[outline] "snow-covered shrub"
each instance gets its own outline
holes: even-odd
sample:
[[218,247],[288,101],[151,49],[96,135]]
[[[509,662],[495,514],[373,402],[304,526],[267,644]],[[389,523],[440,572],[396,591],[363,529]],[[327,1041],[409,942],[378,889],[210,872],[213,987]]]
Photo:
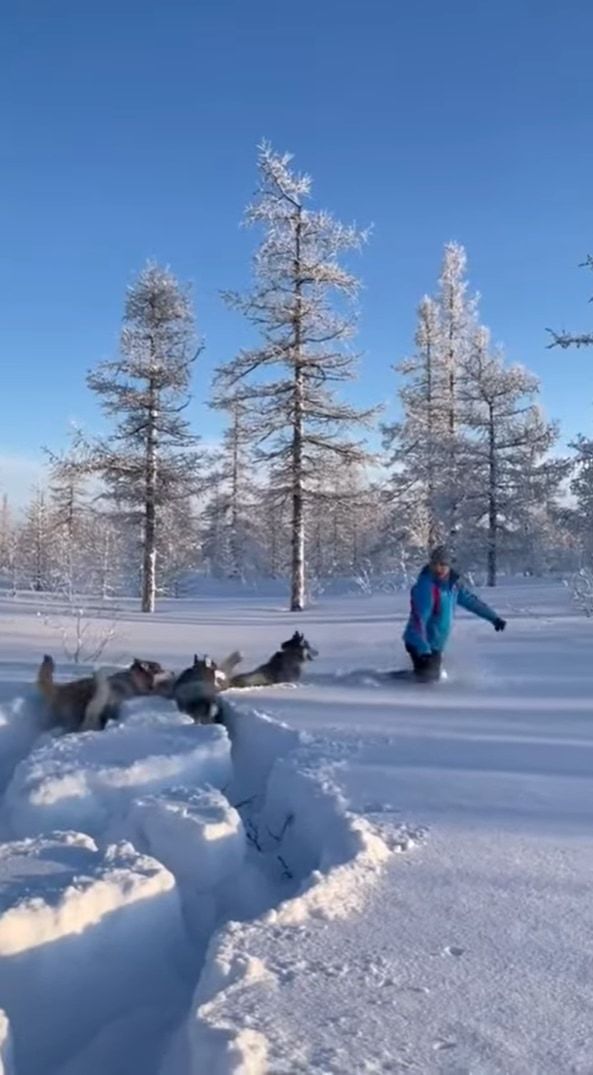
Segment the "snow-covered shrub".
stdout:
[[61,639],[63,652],[67,660],[76,664],[97,662],[117,635],[119,611],[113,607],[92,609],[77,603],[75,599],[71,602],[50,604],[36,614],[47,629]]

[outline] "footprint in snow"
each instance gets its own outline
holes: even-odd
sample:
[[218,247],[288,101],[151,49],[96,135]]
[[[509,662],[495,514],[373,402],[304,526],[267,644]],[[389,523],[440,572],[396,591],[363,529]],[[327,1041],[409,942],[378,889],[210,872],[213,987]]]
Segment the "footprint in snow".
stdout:
[[442,954],[451,956],[459,958],[464,954],[464,948],[457,946],[451,945],[453,946],[446,946],[443,950]]

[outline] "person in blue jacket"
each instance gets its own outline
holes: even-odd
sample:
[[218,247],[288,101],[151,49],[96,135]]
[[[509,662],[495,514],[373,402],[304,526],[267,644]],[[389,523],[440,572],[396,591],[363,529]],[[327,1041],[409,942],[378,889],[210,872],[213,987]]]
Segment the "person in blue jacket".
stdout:
[[428,564],[423,568],[411,590],[411,606],[409,619],[403,636],[406,649],[411,658],[416,676],[423,680],[437,680],[441,673],[442,655],[452,628],[455,609],[457,604],[468,611],[491,623],[497,632],[505,630],[506,622],[462,583],[459,576],[451,567],[449,554],[444,546],[438,546],[432,553]]

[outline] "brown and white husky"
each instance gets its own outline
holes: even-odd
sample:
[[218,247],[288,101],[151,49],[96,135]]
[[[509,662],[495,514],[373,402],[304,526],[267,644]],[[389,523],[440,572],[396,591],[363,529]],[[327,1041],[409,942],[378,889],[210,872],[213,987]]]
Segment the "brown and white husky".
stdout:
[[84,677],[68,683],[56,683],[54,678],[55,664],[51,656],[45,655],[38,670],[37,685],[49,709],[52,726],[60,727],[69,732],[103,728],[108,719],[116,717],[120,704],[130,698],[157,693],[170,681],[171,676],[158,662],[135,659],[128,668],[111,674]]

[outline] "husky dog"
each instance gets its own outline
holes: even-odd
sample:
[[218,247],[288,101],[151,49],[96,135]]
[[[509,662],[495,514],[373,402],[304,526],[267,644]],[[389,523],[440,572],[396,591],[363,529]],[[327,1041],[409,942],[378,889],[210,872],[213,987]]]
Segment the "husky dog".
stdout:
[[219,689],[217,682],[217,665],[208,657],[201,659],[195,654],[193,664],[182,672],[175,681],[172,688],[172,696],[181,712],[191,716],[195,723],[205,724],[222,722],[222,705],[218,697]]
[[271,657],[269,661],[250,672],[233,676],[230,681],[230,686],[234,688],[240,688],[264,686],[287,683],[295,683],[300,680],[304,664],[318,656],[318,652],[308,642],[302,632],[295,631],[294,635],[282,644],[280,649]]
[[135,659],[129,668],[112,674],[85,677],[68,683],[54,683],[55,664],[51,656],[45,655],[37,673],[37,685],[50,710],[53,725],[62,728],[68,732],[102,728],[108,719],[117,717],[121,702],[131,698],[154,693],[170,676],[158,662]]

